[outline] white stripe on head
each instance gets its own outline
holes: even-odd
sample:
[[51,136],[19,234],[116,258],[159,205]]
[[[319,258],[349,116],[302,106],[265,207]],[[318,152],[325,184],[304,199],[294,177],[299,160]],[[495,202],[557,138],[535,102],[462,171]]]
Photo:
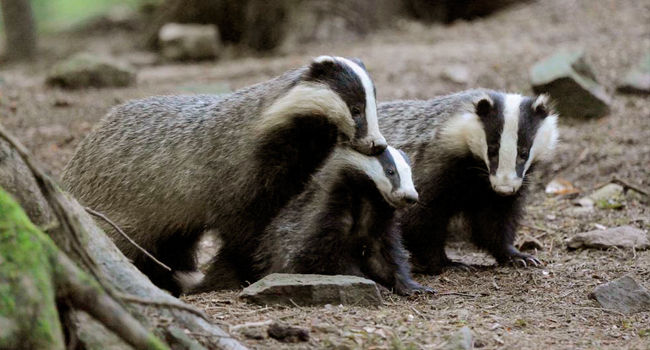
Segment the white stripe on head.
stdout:
[[494,189],[500,192],[509,193],[514,192],[520,188],[522,179],[518,177],[516,170],[518,134],[518,129],[520,113],[520,107],[523,97],[517,94],[504,94],[503,123],[503,128],[500,140],[498,164],[496,174],[490,176],[490,180]]
[[366,108],[365,113],[368,130],[368,135],[371,139],[385,143],[385,140],[379,129],[377,113],[377,109],[374,86],[372,81],[365,69],[356,63],[346,58],[340,57],[336,57],[341,61],[351,68],[361,81],[365,92],[366,102]]
[[404,192],[411,192],[416,193],[416,192],[412,177],[412,171],[410,167],[400,151],[388,145],[387,149],[390,153],[393,158],[398,173],[400,178],[400,190]]
[[541,123],[535,135],[531,149],[530,148],[529,158],[525,164],[524,175],[533,162],[539,160],[548,160],[552,156],[558,141],[559,135],[557,127],[557,122],[558,118],[557,114],[550,114]]

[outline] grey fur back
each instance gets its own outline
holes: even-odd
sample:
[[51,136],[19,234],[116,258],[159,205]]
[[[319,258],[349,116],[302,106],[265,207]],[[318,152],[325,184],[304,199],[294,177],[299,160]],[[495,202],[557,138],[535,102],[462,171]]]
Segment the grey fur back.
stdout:
[[379,103],[378,108],[378,113],[381,120],[381,130],[390,145],[405,151],[414,158],[422,157],[423,147],[435,141],[435,132],[448,120],[462,111],[473,112],[473,100],[490,90],[476,89],[438,97],[427,100],[402,100]]
[[[83,142],[63,172],[63,185],[85,205],[102,212],[115,221],[137,241],[149,247],[147,235],[151,232],[202,229],[182,226],[224,220],[239,209],[241,195],[231,189],[245,187],[248,177],[242,176],[248,171],[251,148],[253,124],[258,123],[263,110],[296,83],[304,69],[291,71],[270,81],[258,84],[225,96],[162,96],[129,102],[112,110]],[[120,237],[113,235],[122,251],[129,257],[136,251]],[[222,169],[219,164],[228,164],[227,169]],[[212,188],[205,187],[214,184]]]

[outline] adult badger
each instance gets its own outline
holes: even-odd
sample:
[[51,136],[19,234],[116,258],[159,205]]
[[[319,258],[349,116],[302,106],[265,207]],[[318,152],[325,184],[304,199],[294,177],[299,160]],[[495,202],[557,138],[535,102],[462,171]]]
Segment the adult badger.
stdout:
[[366,154],[377,154],[385,149],[386,143],[378,128],[374,86],[361,61],[323,55],[304,67],[290,71],[269,81],[245,88],[225,96],[164,96],[129,102],[111,111],[79,147],[64,171],[63,182],[68,190],[84,204],[107,215],[139,244],[172,269],[171,273],[153,262],[119,235],[112,235],[118,246],[153,282],[175,294],[182,292],[183,281],[179,278],[196,269],[195,249],[201,234],[207,229],[216,228],[224,241],[219,257],[227,257],[228,266],[219,258],[209,272],[224,283],[239,286],[239,281],[249,277],[238,273],[248,271],[257,235],[291,197],[301,192],[306,182],[337,144],[344,144]]
[[412,280],[407,254],[402,245],[399,231],[394,228],[394,216],[395,210],[417,202],[418,196],[413,183],[408,159],[404,153],[389,146],[382,154],[370,157],[339,147],[316,174],[304,192],[292,200],[267,227],[264,237],[256,254],[256,265],[258,278],[273,272],[296,273],[338,274],[357,275],[371,279],[401,295],[410,294],[414,291],[430,290]]
[[445,266],[453,264],[446,255],[444,249],[449,221],[452,216],[462,213],[471,230],[471,238],[475,244],[491,253],[499,263],[517,262],[523,265],[539,265],[540,261],[533,256],[519,252],[513,245],[520,218],[523,213],[527,184],[525,179],[537,162],[551,157],[558,139],[557,116],[552,110],[545,95],[532,98],[489,90],[472,90],[423,101],[400,101],[381,103],[378,109],[388,142],[409,152],[414,162],[414,180],[420,194],[420,202],[403,214],[400,220],[406,247],[410,251],[414,271],[437,273]]

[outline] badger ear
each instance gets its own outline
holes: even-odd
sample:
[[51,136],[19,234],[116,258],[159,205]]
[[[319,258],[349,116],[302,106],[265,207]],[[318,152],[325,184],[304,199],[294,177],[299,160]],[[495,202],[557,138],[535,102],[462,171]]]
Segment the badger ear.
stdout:
[[490,115],[493,109],[493,102],[489,96],[485,95],[477,99],[474,103],[475,108],[475,112],[479,117],[484,118]]
[[337,62],[335,58],[331,56],[319,56],[312,61],[309,67],[309,75],[313,78],[317,78],[332,72],[333,69],[335,69]]
[[554,103],[550,99],[549,94],[541,94],[536,98],[531,107],[535,113],[544,118],[550,115],[555,114],[554,107]]
[[355,58],[350,58],[351,61],[355,63],[361,67],[365,70],[367,71],[367,69],[365,65],[361,59],[354,57]]

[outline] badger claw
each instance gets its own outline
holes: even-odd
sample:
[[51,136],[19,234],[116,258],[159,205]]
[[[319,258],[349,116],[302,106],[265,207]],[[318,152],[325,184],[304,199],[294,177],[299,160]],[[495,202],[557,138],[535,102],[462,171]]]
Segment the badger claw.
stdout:
[[432,288],[426,286],[418,285],[419,286],[413,289],[412,288],[412,293],[418,295],[431,294],[435,294],[438,292]]
[[429,287],[421,285],[413,280],[410,280],[405,283],[399,283],[395,286],[394,290],[396,294],[406,296],[414,295],[435,294],[436,292],[435,290]]
[[529,267],[540,267],[544,265],[539,259],[534,256],[528,254],[522,253],[515,248],[511,246],[507,249],[507,261],[514,265],[518,265],[524,267],[524,268]]
[[467,272],[472,272],[476,271],[476,268],[468,264],[460,262],[454,261],[450,261],[448,264],[448,266],[452,268],[461,270]]
[[526,268],[527,266],[527,265],[526,261],[522,258],[515,258],[511,261],[514,263],[519,263],[522,267]]

